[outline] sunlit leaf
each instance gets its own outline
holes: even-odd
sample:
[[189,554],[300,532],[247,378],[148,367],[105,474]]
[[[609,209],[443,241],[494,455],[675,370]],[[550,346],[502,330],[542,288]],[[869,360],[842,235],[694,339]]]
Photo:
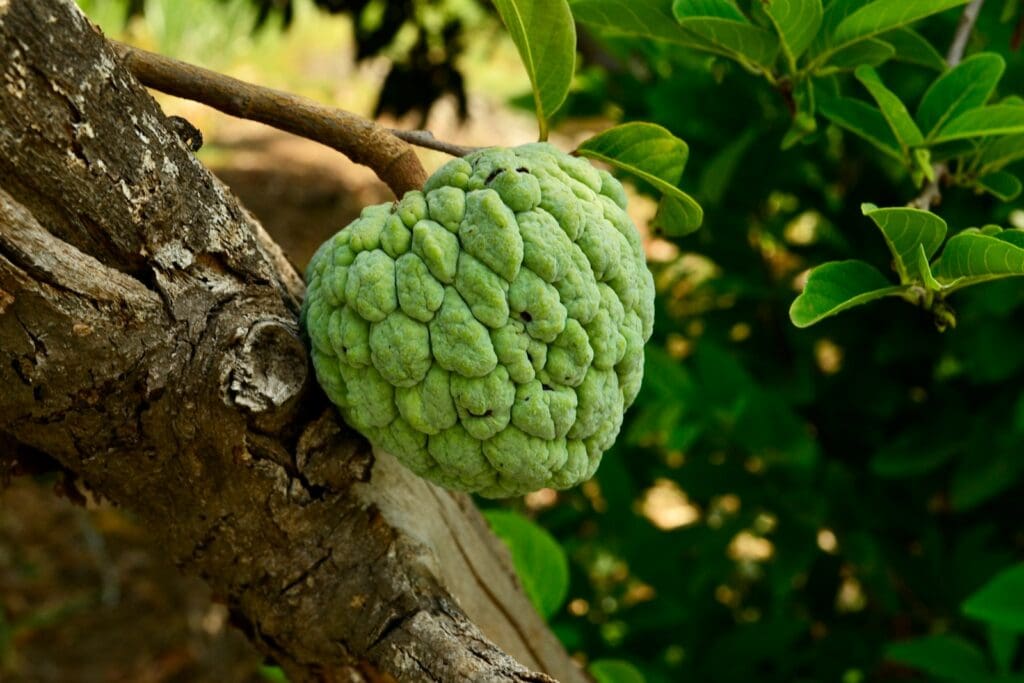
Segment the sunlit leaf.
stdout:
[[671,0],[570,0],[571,8],[576,20],[609,33],[655,39],[698,50],[705,50],[728,55],[706,40],[682,28],[676,20],[672,12]]
[[703,208],[687,194],[684,200],[669,194],[665,194],[660,201],[652,225],[657,234],[669,237],[677,237],[684,236],[693,232],[699,228],[703,220]]
[[918,268],[918,254],[919,246],[923,247],[925,258],[929,259],[937,252],[945,237],[947,229],[945,221],[931,212],[906,207],[886,208],[879,208],[871,204],[863,204],[862,213],[872,219],[881,231],[894,258],[894,265],[902,283],[906,284],[915,281],[922,281],[923,277]]
[[850,131],[863,138],[888,155],[898,160],[903,160],[903,155],[898,142],[881,111],[861,100],[847,97],[820,99],[818,106],[824,116],[837,125]]
[[680,26],[686,30],[704,39],[723,51],[735,57],[763,67],[770,66],[778,53],[780,45],[778,37],[769,31],[753,24],[740,15],[740,19],[727,17],[728,11],[722,8],[730,3],[714,2],[702,2],[698,0],[674,0],[673,5],[673,12]]
[[1008,239],[997,236],[982,234],[979,230],[970,229],[957,234],[948,241],[934,270],[936,277],[945,284],[956,282],[955,288],[959,289],[965,286],[1007,277],[1024,275],[1024,247],[1019,246]]
[[929,291],[937,291],[941,290],[942,286],[935,278],[931,270],[929,258],[926,254],[924,244],[919,244],[918,246],[916,263],[917,271],[921,278],[922,282]]
[[673,10],[677,18],[684,17],[713,17],[737,21],[750,24],[749,21],[736,4],[735,0],[676,0],[673,4]]
[[865,65],[857,68],[854,75],[865,87],[876,101],[890,128],[906,154],[910,147],[919,145],[924,141],[921,133],[906,107],[897,95],[887,88],[873,68]]
[[649,183],[662,192],[664,196],[659,212],[662,220],[657,221],[667,234],[684,234],[699,227],[703,217],[703,211],[692,197],[677,187],[688,157],[688,148],[685,142],[677,138],[667,130],[654,124],[634,122],[613,127],[583,142],[576,151],[579,155],[600,160],[625,171]]
[[792,66],[797,60],[806,51],[815,37],[822,21],[823,13],[821,0],[769,0],[765,5],[765,11],[771,20],[780,36],[782,48]]
[[790,318],[797,327],[807,327],[823,319],[853,307],[889,296],[900,296],[905,290],[900,286],[894,286],[876,269],[863,261],[848,260],[827,263],[817,267],[810,273],[804,290],[791,305]]
[[982,106],[991,96],[1005,69],[1005,61],[1000,55],[993,53],[979,53],[968,58],[954,68],[938,77],[927,90],[920,103],[916,117],[922,131],[930,137],[946,124],[965,112]]
[[853,42],[901,27],[931,15],[965,4],[969,0],[875,0],[853,12],[839,23],[829,41],[835,50]]
[[944,125],[932,139],[933,142],[939,142],[967,138],[1024,133],[1024,106],[1016,105],[1004,105],[1000,104],[974,109],[964,112]]
[[518,576],[528,597],[543,617],[547,620],[558,611],[568,594],[569,580],[568,562],[564,550],[548,532],[520,514],[511,511],[491,509],[483,512],[493,531],[508,546]]
[[573,17],[566,0],[494,0],[495,5],[516,46],[532,84],[541,140],[547,140],[548,120],[560,107],[566,99],[575,69],[576,45],[576,35]]

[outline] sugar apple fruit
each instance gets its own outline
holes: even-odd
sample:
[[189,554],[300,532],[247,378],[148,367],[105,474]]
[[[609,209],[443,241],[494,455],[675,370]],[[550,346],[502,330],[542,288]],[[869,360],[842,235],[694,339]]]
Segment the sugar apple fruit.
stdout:
[[410,191],[398,202],[367,207],[355,221],[321,245],[309,265],[303,315],[318,381],[349,424],[416,473],[447,487],[493,497],[515,496],[544,487],[568,488],[590,478],[621,427],[624,411],[634,400],[642,381],[644,348],[653,327],[653,280],[645,264],[639,234],[628,216],[623,188],[612,176],[543,142],[512,148],[489,148],[446,163],[426,182],[423,191]]

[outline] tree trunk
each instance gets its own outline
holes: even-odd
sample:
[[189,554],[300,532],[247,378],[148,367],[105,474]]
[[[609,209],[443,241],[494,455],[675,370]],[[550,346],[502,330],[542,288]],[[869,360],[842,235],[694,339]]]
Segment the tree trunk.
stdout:
[[509,681],[586,680],[521,592],[508,558],[467,496],[444,491],[416,477],[343,425],[315,383],[296,321],[303,290],[301,279],[258,224],[177,138],[153,99],[120,65],[112,49],[70,0],[0,0],[0,378],[0,436],[21,460],[53,458],[96,493],[132,511],[146,523],[173,563],[206,579],[229,606],[237,624],[295,680]]

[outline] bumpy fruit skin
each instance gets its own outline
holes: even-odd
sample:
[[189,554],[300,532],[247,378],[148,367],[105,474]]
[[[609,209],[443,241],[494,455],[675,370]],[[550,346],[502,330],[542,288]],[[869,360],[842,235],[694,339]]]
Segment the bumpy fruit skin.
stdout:
[[639,234],[626,213],[623,188],[612,176],[543,142],[511,149],[491,148],[448,162],[428,180],[422,191],[409,192],[397,203],[367,207],[360,217],[321,246],[309,264],[303,322],[312,344],[312,357],[319,382],[349,424],[416,473],[447,487],[493,497],[509,497],[545,487],[566,489],[590,478],[621,427],[624,411],[633,402],[642,381],[644,345],[653,329],[653,280],[645,264]]

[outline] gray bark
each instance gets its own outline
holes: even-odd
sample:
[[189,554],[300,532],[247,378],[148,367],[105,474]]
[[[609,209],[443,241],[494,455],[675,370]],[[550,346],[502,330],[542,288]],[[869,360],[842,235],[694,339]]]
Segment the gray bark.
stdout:
[[93,492],[135,512],[151,529],[168,558],[184,570],[204,577],[229,605],[236,623],[296,680],[510,681],[585,680],[521,592],[508,559],[468,497],[444,491],[414,476],[340,423],[313,379],[297,323],[303,283],[261,227],[175,136],[154,100],[121,66],[107,43],[70,0],[0,0],[0,433],[7,451],[24,460],[49,455]]

